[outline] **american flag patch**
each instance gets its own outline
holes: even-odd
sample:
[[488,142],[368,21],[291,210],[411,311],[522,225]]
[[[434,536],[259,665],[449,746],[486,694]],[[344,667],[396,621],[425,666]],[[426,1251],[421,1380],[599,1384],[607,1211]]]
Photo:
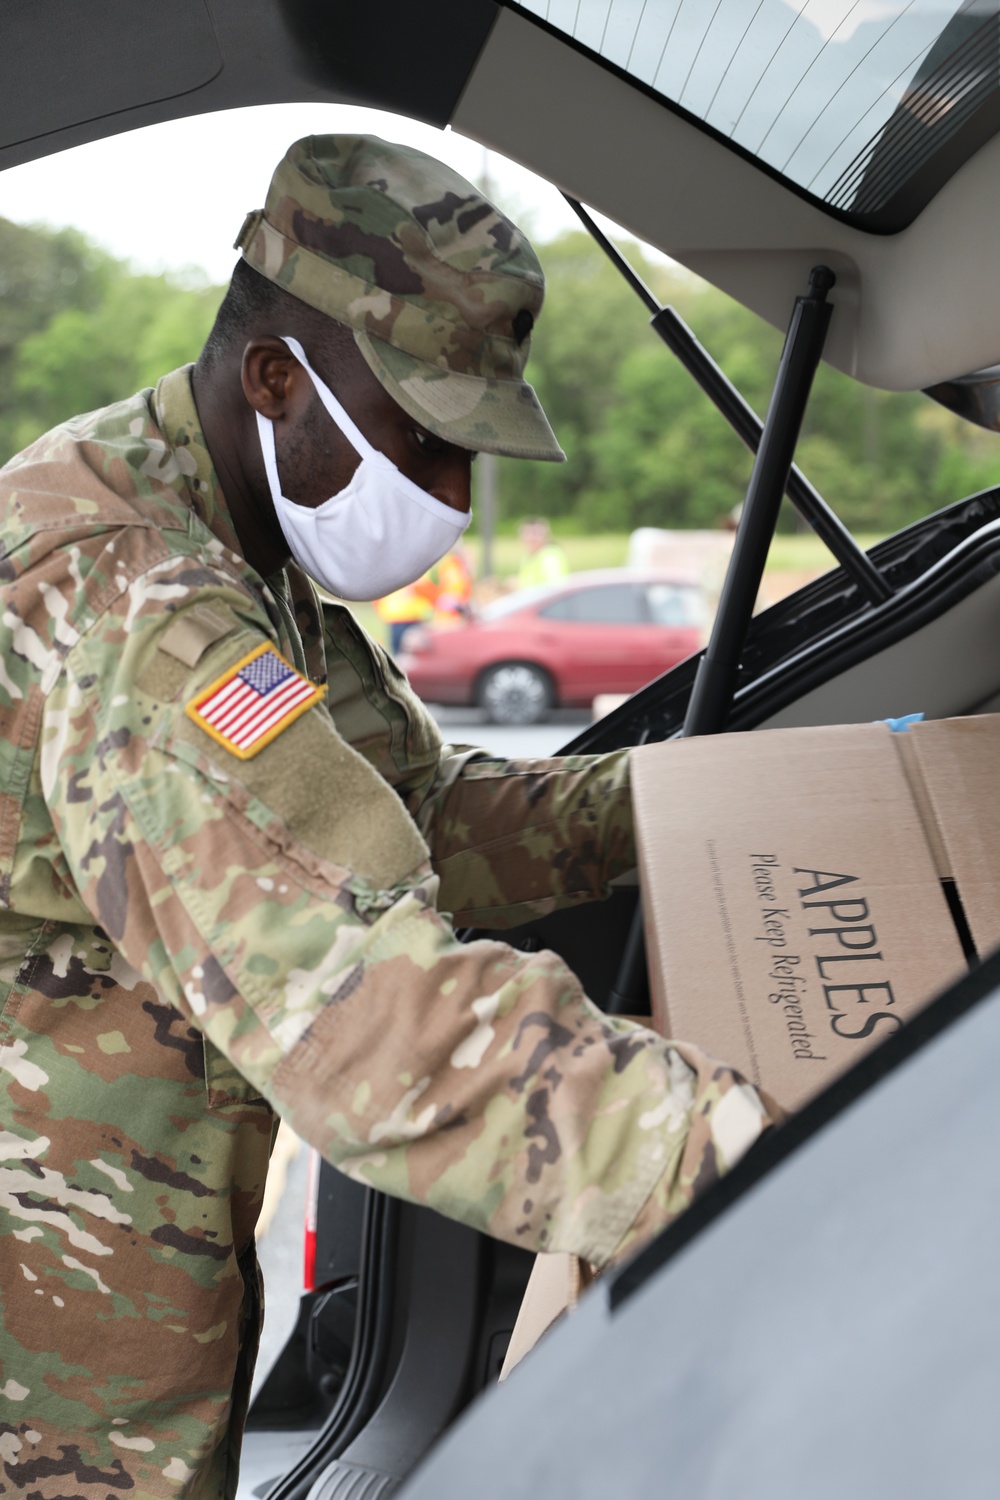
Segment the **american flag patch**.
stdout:
[[323,691],[289,665],[271,645],[264,644],[239,661],[186,706],[188,716],[228,751],[243,759],[253,757],[299,716],[322,697]]

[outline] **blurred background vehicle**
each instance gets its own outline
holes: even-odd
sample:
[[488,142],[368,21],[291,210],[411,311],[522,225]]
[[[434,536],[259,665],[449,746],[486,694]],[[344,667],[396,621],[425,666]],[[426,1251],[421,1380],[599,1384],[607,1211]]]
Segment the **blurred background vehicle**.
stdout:
[[482,706],[493,723],[534,724],[554,707],[588,706],[600,694],[628,694],[697,651],[702,644],[705,615],[703,592],[696,582],[674,573],[609,569],[568,575],[561,583],[514,592],[482,607],[457,629],[417,625],[406,631],[398,661],[417,693],[429,703]]

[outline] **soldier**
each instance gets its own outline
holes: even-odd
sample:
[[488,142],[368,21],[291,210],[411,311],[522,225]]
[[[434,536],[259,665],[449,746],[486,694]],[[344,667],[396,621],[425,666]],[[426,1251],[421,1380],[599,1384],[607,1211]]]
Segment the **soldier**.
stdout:
[[8,1482],[34,1496],[232,1495],[258,1314],[254,1232],[276,1112],[351,1177],[531,1249],[570,1250],[601,1266],[650,1237],[756,1140],[769,1118],[754,1090],[701,1053],[597,1012],[560,959],[487,940],[460,946],[452,922],[497,928],[601,895],[634,861],[627,753],[516,764],[445,744],[389,657],[338,607],[323,620],[311,578],[341,598],[373,598],[416,578],[459,538],[469,520],[469,463],[474,449],[551,460],[563,456],[522,372],[544,287],[527,241],[473,186],[422,154],[361,136],[301,140],[279,164],[264,209],[246,218],[231,288],[200,360],[130,399],[56,428],[3,470],[0,843],[1,1070],[0,1201],[5,1216],[0,1446]]

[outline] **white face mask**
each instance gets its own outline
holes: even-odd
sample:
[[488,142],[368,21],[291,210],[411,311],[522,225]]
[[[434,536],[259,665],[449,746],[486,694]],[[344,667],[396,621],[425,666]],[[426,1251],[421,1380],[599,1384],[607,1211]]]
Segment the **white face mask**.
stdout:
[[428,494],[400,472],[391,460],[371,446],[329,388],[312,369],[299,341],[285,336],[284,342],[307,372],[327,412],[362,459],[347,486],[315,508],[291,502],[281,493],[272,421],[256,414],[266,474],[279,524],[294,559],[310,577],[336,597],[354,601],[378,599],[418,579],[456,543],[471,522],[471,512],[459,512]]

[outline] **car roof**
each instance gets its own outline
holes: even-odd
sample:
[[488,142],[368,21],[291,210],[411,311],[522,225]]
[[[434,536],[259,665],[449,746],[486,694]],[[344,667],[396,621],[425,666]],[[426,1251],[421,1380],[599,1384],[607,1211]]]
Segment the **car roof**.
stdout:
[[[993,187],[1000,156],[997,0],[888,0],[861,6],[824,0],[718,0],[714,6],[671,0],[650,8],[619,0],[583,6],[563,0],[350,0],[325,8],[299,0],[166,0],[138,12],[131,0],[49,0],[45,6],[17,0],[5,7],[0,167],[159,120],[258,103],[316,100],[374,105],[455,129],[519,161],[669,254],[782,328],[813,264],[825,261],[837,275],[827,361],[863,381],[888,388],[918,389],[1000,362],[1000,330],[990,316],[1000,200]],[[768,129],[748,130],[762,98],[778,100]],[[651,46],[637,28],[647,12],[660,26]],[[762,53],[749,16],[773,29]],[[812,127],[801,103],[815,94],[821,104]],[[728,116],[718,108],[743,76]]]
[[689,573],[651,569],[610,568],[569,573],[557,581],[536,585],[500,595],[483,605],[478,611],[479,618],[485,621],[500,620],[518,612],[541,606],[557,598],[588,588],[626,584],[638,585],[663,584],[676,588],[698,589],[700,581]]
[[682,570],[620,567],[577,571],[570,573],[557,582],[547,586],[550,593],[555,594],[582,587],[625,583],[634,584],[664,583],[676,586],[697,586],[699,580],[691,574]]

